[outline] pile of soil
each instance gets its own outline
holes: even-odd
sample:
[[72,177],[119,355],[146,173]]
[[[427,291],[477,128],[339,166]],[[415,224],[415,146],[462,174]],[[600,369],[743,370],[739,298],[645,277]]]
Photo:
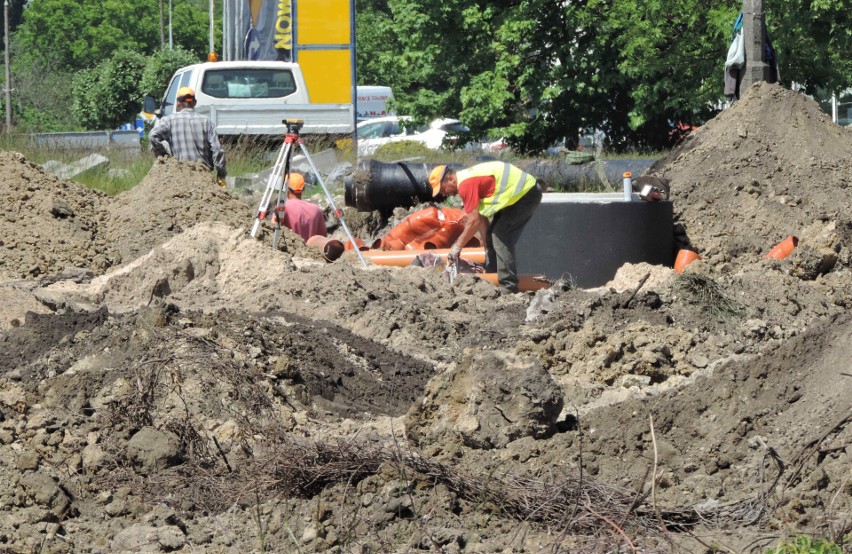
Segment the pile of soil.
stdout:
[[[811,102],[777,87],[755,86],[658,168],[671,182],[684,240],[701,246],[703,258],[678,276],[669,268],[626,264],[607,286],[583,291],[561,281],[534,294],[500,295],[491,284],[465,274],[452,287],[438,269],[365,267],[351,254],[332,264],[290,251],[275,251],[245,233],[252,214],[214,187],[159,194],[175,178],[189,183],[198,176],[179,164],[156,165],[145,184],[101,207],[99,229],[108,228],[123,264],[90,276],[0,282],[0,448],[0,544],[14,551],[194,551],[409,552],[760,551],[797,533],[842,539],[852,522],[852,380],[849,376],[852,276],[846,260],[851,238],[832,194],[844,194],[835,146],[845,136],[819,116]],[[803,236],[797,253],[786,261],[760,259],[766,241],[793,231]],[[780,173],[793,175],[798,202],[782,202]],[[812,151],[813,166],[797,155],[802,135],[827,147]],[[367,239],[385,223],[368,217],[351,223]],[[710,176],[727,179],[727,188],[702,186]],[[725,163],[740,164],[736,172],[722,174]],[[756,179],[760,194],[745,192]]]
[[0,152],[0,194],[6,203],[0,223],[0,275],[9,278],[30,278],[59,273],[68,268],[86,268],[101,273],[114,262],[115,257],[112,246],[106,235],[105,227],[107,196],[73,182],[59,179],[42,170],[40,166],[30,162],[21,154],[13,152]]
[[851,251],[848,244],[852,223],[845,207],[852,203],[852,130],[834,124],[815,102],[796,92],[777,85],[759,83],[747,91],[739,101],[697,130],[678,148],[648,170],[669,179],[683,246],[691,246],[706,259],[721,263],[742,259],[738,263],[750,263],[790,234],[803,239],[803,247],[838,251],[844,264],[849,265]]

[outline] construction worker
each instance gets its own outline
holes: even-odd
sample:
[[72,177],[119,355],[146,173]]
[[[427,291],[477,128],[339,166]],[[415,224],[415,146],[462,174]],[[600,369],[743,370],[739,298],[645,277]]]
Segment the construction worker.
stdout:
[[[214,126],[208,118],[194,110],[196,103],[195,91],[189,87],[182,87],[177,91],[176,104],[176,111],[160,120],[149,135],[150,144],[155,155],[160,156],[170,155],[181,161],[201,161],[210,170],[216,169],[218,185],[225,187],[226,167],[226,159]],[[169,144],[167,150],[164,143]]]
[[445,165],[439,165],[430,172],[429,181],[434,197],[441,195],[448,197],[458,194],[462,199],[465,213],[464,229],[450,249],[450,258],[458,258],[463,247],[477,232],[486,248],[486,271],[497,272],[500,292],[514,293],[518,291],[518,280],[515,257],[515,246],[525,226],[542,199],[542,191],[535,178],[511,164],[502,162],[485,162],[457,172]]
[[327,232],[324,215],[320,207],[315,204],[301,199],[304,189],[305,181],[303,175],[296,173],[292,173],[284,177],[287,188],[287,198],[284,207],[284,212],[281,216],[281,223],[299,235],[306,241],[312,236],[318,235],[325,236]]

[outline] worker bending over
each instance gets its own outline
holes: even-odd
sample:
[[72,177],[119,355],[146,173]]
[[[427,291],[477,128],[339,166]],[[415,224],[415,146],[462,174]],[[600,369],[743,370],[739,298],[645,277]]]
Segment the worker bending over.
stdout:
[[284,177],[287,188],[287,197],[284,212],[281,218],[281,223],[299,235],[306,241],[312,236],[318,235],[325,236],[327,232],[324,215],[320,207],[315,204],[301,199],[305,183],[303,175],[296,173],[292,173]]
[[497,272],[500,292],[518,292],[518,280],[515,256],[515,246],[525,226],[542,200],[542,191],[535,178],[511,164],[497,161],[482,163],[458,172],[444,165],[437,166],[430,173],[429,180],[434,197],[440,194],[446,197],[460,195],[466,213],[463,231],[450,249],[450,256],[457,259],[463,247],[477,232],[486,248],[486,271]]
[[[226,167],[226,159],[214,126],[208,118],[194,110],[196,103],[195,91],[189,87],[181,87],[177,92],[175,112],[161,119],[149,134],[150,144],[155,155],[160,156],[171,155],[180,161],[200,161],[210,170],[216,169],[218,184],[225,187]],[[164,144],[168,143],[168,151]]]

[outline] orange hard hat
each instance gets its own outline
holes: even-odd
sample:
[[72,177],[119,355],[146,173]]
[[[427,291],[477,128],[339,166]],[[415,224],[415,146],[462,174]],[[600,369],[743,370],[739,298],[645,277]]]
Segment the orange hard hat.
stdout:
[[429,179],[429,183],[432,188],[433,197],[439,196],[441,182],[446,174],[447,169],[447,165],[438,165],[430,172]]
[[288,188],[294,192],[299,193],[303,191],[305,183],[304,177],[298,173],[291,173],[286,178],[288,182]]
[[177,96],[177,101],[194,100],[195,98],[195,91],[190,87],[182,87],[178,89]]

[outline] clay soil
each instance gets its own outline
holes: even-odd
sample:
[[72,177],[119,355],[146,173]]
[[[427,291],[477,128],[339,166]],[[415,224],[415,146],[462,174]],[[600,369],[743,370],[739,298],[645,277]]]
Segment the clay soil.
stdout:
[[[437,269],[362,267],[352,252],[330,265],[288,233],[275,251],[268,230],[257,240],[247,235],[254,209],[215,185],[203,169],[171,161],[157,162],[139,187],[111,198],[49,175],[17,153],[0,152],[0,193],[6,200],[0,236],[0,552],[299,552],[304,553],[759,552],[801,534],[841,541],[852,531],[852,239],[852,131],[834,126],[812,101],[777,86],[757,85],[650,170],[670,180],[678,246],[694,248],[703,257],[680,275],[665,267],[626,264],[606,287],[583,290],[561,281],[535,294],[500,295],[492,285],[464,275],[452,288]],[[352,229],[368,242],[381,226],[377,218],[345,211]],[[797,235],[800,244],[786,260],[766,260],[762,255],[788,235]]]

